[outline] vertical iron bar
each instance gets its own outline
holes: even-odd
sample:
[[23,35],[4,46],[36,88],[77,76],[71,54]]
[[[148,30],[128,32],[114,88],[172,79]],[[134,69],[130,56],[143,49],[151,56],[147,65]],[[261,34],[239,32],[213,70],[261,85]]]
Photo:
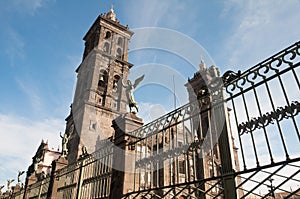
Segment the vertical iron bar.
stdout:
[[[159,187],[159,160],[156,160],[156,187]],[[156,156],[159,152],[159,138],[157,133],[156,136]]]
[[[167,164],[165,168],[165,162],[167,162],[164,157],[162,157],[162,161],[163,167],[162,165],[163,173],[163,177],[164,187],[167,183],[166,182],[165,176],[165,172],[167,172],[167,168],[168,166]],[[166,144],[165,141],[165,135],[166,131],[164,130],[161,131],[162,135],[162,154],[164,154],[166,150],[165,147],[166,147],[165,144]]]
[[218,104],[214,104],[210,107],[212,108],[215,115],[215,120],[218,121],[222,121],[224,118],[224,122],[223,126],[220,126],[220,130],[218,127],[218,132],[220,132],[219,141],[220,155],[222,170],[222,175],[224,175],[222,179],[224,188],[224,198],[227,199],[236,199],[237,197],[235,177],[234,163],[233,158],[233,145],[230,130],[227,105],[226,106],[226,101],[224,99],[225,97],[223,91],[223,87],[221,86],[216,88],[217,90],[217,96],[215,96],[215,99],[217,99]]
[[[292,72],[296,81],[298,86],[298,90],[300,90],[300,85],[299,80],[296,73],[294,69],[294,67],[292,67]],[[295,127],[295,128],[298,138],[299,142],[300,140],[300,135],[297,124]]]
[[[169,185],[172,185],[173,183],[172,178],[173,180],[172,176],[173,178],[172,174],[173,168],[172,157],[170,157],[169,160],[170,169],[169,172]],[[168,143],[169,145],[168,150],[170,153],[171,149],[171,141],[172,143],[171,135],[171,131],[170,127],[167,128],[168,132]],[[168,127],[170,123],[170,122],[169,120],[168,123]]]
[[[154,162],[153,161],[149,162],[151,163],[150,167],[151,165],[151,174],[150,179],[151,177],[150,184],[151,182],[150,187],[153,188],[154,186]],[[154,156],[153,145],[153,136],[151,136],[151,143],[150,147],[151,147],[150,155]]]
[[[288,156],[288,155],[287,151],[283,137],[283,135],[281,127],[279,122],[277,118],[276,117],[276,122],[279,132],[281,139],[282,144],[286,155],[287,158]],[[273,111],[275,112],[276,108],[275,110],[275,107],[272,97],[269,87],[268,83],[265,79],[265,77],[262,78],[264,78],[265,86],[266,86],[269,98],[269,100],[270,100]]]
[[[284,94],[285,99],[288,106],[290,106],[290,103],[286,92],[284,87],[280,74],[278,77],[282,90]],[[284,147],[284,148],[286,155],[286,159],[289,159],[289,156],[286,144],[284,138],[283,134],[282,133],[280,134]],[[296,130],[297,125],[294,117],[293,116],[291,117],[295,128]]]
[[[265,139],[266,139],[267,147],[269,152],[271,163],[274,163],[273,157],[271,149],[269,140],[265,126],[263,124],[263,128]],[[254,88],[254,84],[252,81],[251,85],[252,84],[255,97],[255,98],[257,105],[260,117],[262,117],[262,113],[260,105],[257,94],[255,87]]]
[[[148,163],[147,161],[144,167],[144,181],[145,185],[144,186],[146,190],[147,188],[147,175],[148,167]],[[143,155],[146,160],[148,156],[147,151],[147,141],[148,137],[147,136],[144,140],[145,144],[143,146],[143,151],[144,155]]]
[[79,172],[77,188],[76,199],[80,199],[81,197],[81,192],[83,180],[82,181],[83,175],[83,171],[82,173],[84,166],[83,168],[84,164],[84,161],[86,160],[82,160],[80,163],[79,168]]
[[[192,160],[192,165],[191,170],[192,168],[193,173],[192,175],[194,176],[193,179],[190,180],[194,181],[196,180],[196,172],[195,168],[196,168],[195,162],[196,164],[195,157],[195,152],[196,148],[195,145],[193,149],[190,145],[188,150],[192,151],[191,152]],[[196,144],[194,133],[194,122],[192,118],[192,114],[189,115],[190,119],[189,117],[190,123],[191,139],[191,143],[192,143]]]
[[[255,142],[252,130],[251,129],[250,134],[252,143],[255,156],[257,167],[259,167],[259,162],[257,153],[256,149]],[[241,90],[240,92],[242,93],[242,97],[245,110],[246,111],[247,121],[250,122],[249,114],[245,98],[243,89],[241,87],[240,90]]]
[[[178,116],[176,120],[175,131],[176,134],[175,139],[175,151],[178,147],[178,122],[177,124],[179,117],[179,113]],[[179,183],[179,158],[178,158],[179,156],[175,154],[176,168],[176,176],[177,176],[176,180],[178,180],[175,182]]]
[[42,198],[41,197],[43,185],[44,180],[42,180],[40,186],[38,193],[38,199]]
[[133,191],[136,191],[136,184],[137,170],[137,165],[136,167],[137,163],[136,165],[137,159],[137,149],[136,142],[135,142],[129,147],[133,147],[134,151],[135,151],[134,156],[134,184]]
[[[138,181],[139,186],[138,186],[140,190],[141,188],[141,178],[142,168],[141,170],[142,166],[141,164],[139,167],[139,176],[138,174],[139,178],[139,183]],[[140,144],[136,147],[139,147],[139,160],[141,163],[142,157],[142,153],[141,144],[139,143]]]
[[212,176],[209,177],[213,177],[214,175],[214,166],[215,168],[214,164],[215,164],[214,160],[214,156],[213,141],[212,142],[213,138],[213,136],[212,132],[213,134],[212,127],[214,122],[213,117],[214,117],[212,109],[207,111],[209,124],[209,135],[210,141],[209,139],[210,143],[211,158],[212,168]]

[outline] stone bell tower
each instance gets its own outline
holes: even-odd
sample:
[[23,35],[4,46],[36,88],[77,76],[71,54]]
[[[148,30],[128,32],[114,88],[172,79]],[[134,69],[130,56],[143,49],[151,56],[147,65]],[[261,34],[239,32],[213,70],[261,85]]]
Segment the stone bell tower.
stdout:
[[100,14],[84,37],[85,45],[82,62],[77,69],[77,80],[76,89],[73,102],[71,106],[71,113],[66,119],[67,123],[66,132],[69,136],[68,149],[68,154],[67,158],[69,162],[73,162],[80,156],[83,145],[87,148],[87,152],[91,153],[97,150],[98,144],[103,140],[110,138],[113,134],[112,121],[121,114],[126,112],[127,106],[127,101],[124,88],[122,87],[121,80],[126,81],[129,73],[129,69],[134,65],[128,63],[128,45],[133,32],[129,30],[127,26],[121,25],[117,20],[113,8],[108,13]]
[[[225,165],[233,170],[240,171],[238,157],[238,149],[235,145],[230,125],[230,110],[224,102],[220,103],[221,101],[214,102],[215,99],[221,100],[220,95],[216,98],[213,97],[213,91],[208,88],[213,85],[216,78],[221,78],[219,70],[216,66],[207,67],[202,59],[198,70],[194,75],[185,85],[189,95],[189,101],[193,102],[197,100],[199,107],[200,116],[193,118],[193,126],[197,128],[195,138],[201,142],[203,147],[201,151],[201,158],[197,161],[198,165],[197,164],[198,171],[196,176],[200,179],[209,178],[222,173],[226,173]],[[217,128],[220,130],[223,125],[227,128],[226,134],[222,132],[217,132]],[[209,190],[210,186],[208,184],[204,184],[200,187],[204,190]],[[214,189],[211,189],[210,193],[215,194],[219,192],[218,188]],[[228,145],[230,148],[224,156],[224,149]],[[239,176],[236,181],[237,185],[242,182]],[[243,195],[243,191],[238,190],[239,197]],[[224,141],[224,136],[228,137],[225,143]],[[214,88],[221,88],[221,92],[223,88],[217,86]],[[203,193],[198,193],[200,197]],[[223,120],[218,120],[219,118],[223,118]],[[224,109],[223,111],[219,111],[220,109]]]

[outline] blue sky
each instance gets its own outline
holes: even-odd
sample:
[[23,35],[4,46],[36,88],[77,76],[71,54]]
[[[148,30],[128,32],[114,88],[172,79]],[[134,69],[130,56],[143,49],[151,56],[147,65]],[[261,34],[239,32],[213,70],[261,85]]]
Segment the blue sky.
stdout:
[[[50,147],[56,148],[60,143],[59,132],[64,130],[64,119],[68,115],[74,92],[76,77],[75,70],[80,63],[84,45],[82,38],[98,15],[108,11],[112,2],[118,19],[124,25],[128,24],[130,28],[157,27],[170,29],[183,34],[195,41],[203,47],[223,74],[227,69],[236,70],[250,67],[278,51],[299,40],[300,0],[257,1],[221,0],[208,1],[190,0],[185,1],[177,0],[111,1],[91,0],[87,1],[69,0],[0,0],[0,70],[1,74],[0,83],[1,94],[0,101],[0,184],[4,184],[8,178],[16,178],[18,170],[26,170],[42,138],[49,141]],[[166,53],[148,50],[141,52],[132,52],[128,60],[138,66],[152,62],[170,67],[175,67],[184,78],[191,77],[196,70],[183,60],[176,62],[176,57]],[[155,98],[149,100],[141,94],[148,90],[145,85],[145,90],[137,91],[137,101],[141,102],[141,107],[146,106],[165,110],[170,108],[159,105]],[[171,99],[167,99],[164,103],[169,105]],[[188,69],[184,68],[186,64]]]

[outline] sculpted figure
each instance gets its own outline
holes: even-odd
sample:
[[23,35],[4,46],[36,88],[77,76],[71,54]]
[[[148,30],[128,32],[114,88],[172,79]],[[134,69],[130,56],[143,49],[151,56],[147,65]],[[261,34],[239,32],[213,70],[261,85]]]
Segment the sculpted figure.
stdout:
[[86,146],[82,146],[81,151],[82,149],[82,155],[81,153],[80,158],[84,158],[84,157],[88,156],[88,154]]
[[19,184],[21,181],[20,179],[21,175],[23,175],[25,171],[19,171],[18,174],[18,178],[17,179]]
[[42,171],[41,175],[41,179],[46,179],[47,177],[47,175],[45,171]]
[[35,158],[34,163],[34,172],[36,173],[38,169],[38,163],[40,162],[40,158]]
[[126,95],[128,102],[128,103],[130,110],[131,113],[134,113],[134,111],[132,111],[133,106],[136,110],[137,113],[139,110],[137,104],[137,102],[135,102],[133,93],[135,88],[136,88],[139,83],[144,79],[144,75],[142,75],[142,76],[136,79],[133,85],[130,80],[127,80],[127,85],[124,84],[122,80],[122,86],[126,88]]
[[13,181],[14,183],[14,179],[10,179],[12,180],[7,180],[7,190],[10,190],[10,186]]
[[68,153],[67,145],[69,140],[70,136],[67,135],[67,133],[64,133],[63,137],[60,132],[60,136],[62,139],[62,157],[66,157]]
[[83,146],[82,149],[82,155],[85,155],[83,156],[88,155],[87,149],[86,146]]
[[0,194],[3,192],[1,191],[4,187],[4,185],[1,185],[0,188]]

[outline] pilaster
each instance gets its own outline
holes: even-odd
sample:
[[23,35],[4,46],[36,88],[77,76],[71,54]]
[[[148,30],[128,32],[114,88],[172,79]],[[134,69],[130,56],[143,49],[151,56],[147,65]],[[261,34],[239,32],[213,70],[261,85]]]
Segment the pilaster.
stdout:
[[114,154],[113,161],[113,168],[112,177],[111,190],[110,199],[118,198],[122,198],[124,194],[134,190],[134,168],[135,166],[134,155],[131,155],[130,149],[127,145],[132,137],[128,133],[142,126],[143,122],[141,118],[138,118],[135,114],[131,113],[127,113],[124,115],[122,115],[115,119],[112,126],[114,128],[115,132],[114,144],[115,144]]
[[50,180],[49,189],[47,195],[47,199],[55,199],[56,197],[58,185],[58,180],[56,179],[57,171],[63,168],[68,165],[68,162],[66,158],[64,157],[59,157],[59,159],[53,161],[52,164],[51,178]]

